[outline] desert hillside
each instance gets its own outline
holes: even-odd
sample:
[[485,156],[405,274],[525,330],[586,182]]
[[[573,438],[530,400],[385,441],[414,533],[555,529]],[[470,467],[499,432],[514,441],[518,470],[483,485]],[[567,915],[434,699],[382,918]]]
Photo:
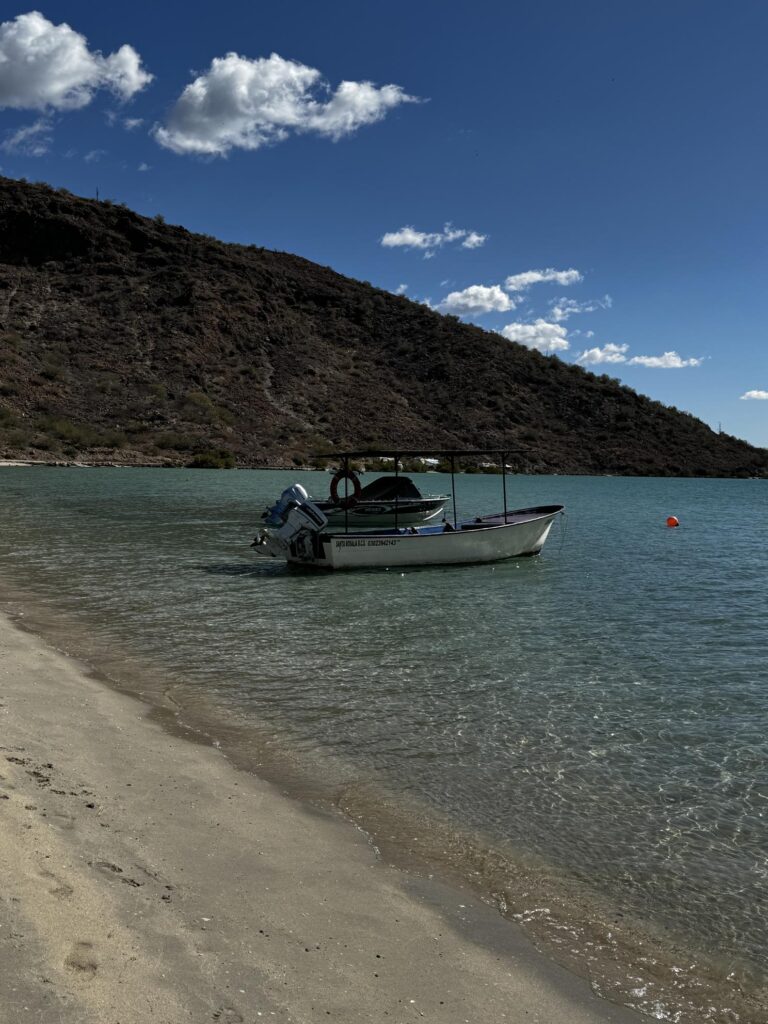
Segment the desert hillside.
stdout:
[[306,464],[312,452],[339,446],[525,447],[519,468],[532,472],[748,476],[768,473],[768,454],[732,437],[715,433],[698,419],[645,398],[607,376],[597,376],[417,304],[289,254],[227,244],[136,214],[123,206],[83,199],[45,186],[0,178],[0,457],[181,465],[219,460],[245,466]]

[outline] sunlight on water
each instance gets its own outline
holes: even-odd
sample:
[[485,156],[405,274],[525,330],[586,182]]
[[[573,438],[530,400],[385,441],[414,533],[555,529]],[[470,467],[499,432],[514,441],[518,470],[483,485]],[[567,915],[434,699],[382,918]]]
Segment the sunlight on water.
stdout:
[[[719,958],[725,968],[761,973],[765,968],[768,780],[766,581],[768,562],[767,482],[537,477],[510,479],[511,506],[563,502],[569,510],[566,525],[553,531],[542,557],[486,566],[330,575],[290,571],[280,564],[254,561],[248,549],[264,505],[297,479],[319,498],[327,495],[328,475],[255,472],[13,469],[0,471],[0,572],[89,626],[100,643],[138,654],[179,683],[178,700],[194,702],[196,693],[243,720],[266,725],[299,755],[332,757],[338,777],[425,804],[457,827],[485,835],[522,861],[541,862],[602,894],[614,907],[665,928]],[[498,477],[459,478],[459,515],[492,512],[500,502]],[[423,492],[446,493],[445,477],[414,477]],[[668,514],[680,517],[679,529],[665,528]]]

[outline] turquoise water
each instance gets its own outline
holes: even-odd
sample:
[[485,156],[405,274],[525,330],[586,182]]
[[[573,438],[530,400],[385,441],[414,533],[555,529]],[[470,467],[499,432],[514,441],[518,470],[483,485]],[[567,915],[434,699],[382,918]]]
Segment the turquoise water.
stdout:
[[[240,742],[250,734],[255,765],[281,749],[322,789],[396,851],[420,847],[495,894],[502,907],[568,962],[582,960],[597,989],[665,1020],[715,1020],[765,1020],[761,1007],[768,935],[768,692],[766,602],[768,571],[768,481],[513,477],[509,481],[511,506],[563,502],[569,513],[538,558],[482,566],[315,575],[252,559],[248,548],[264,505],[297,479],[319,498],[327,494],[328,474],[19,468],[0,470],[0,574],[6,583],[84,628],[95,658],[117,677],[132,657],[153,668],[183,711],[236,723]],[[498,477],[458,477],[459,515],[493,512],[500,501]],[[423,491],[447,492],[449,479],[435,474],[414,478]],[[670,513],[681,519],[678,530],[664,526]]]

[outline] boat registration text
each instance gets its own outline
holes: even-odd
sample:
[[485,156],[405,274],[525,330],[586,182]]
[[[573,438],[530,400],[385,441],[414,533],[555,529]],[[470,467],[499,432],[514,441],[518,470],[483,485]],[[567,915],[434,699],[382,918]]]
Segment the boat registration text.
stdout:
[[399,543],[397,539],[371,539],[369,540],[342,540],[337,542],[337,548],[360,547],[389,546],[395,546]]

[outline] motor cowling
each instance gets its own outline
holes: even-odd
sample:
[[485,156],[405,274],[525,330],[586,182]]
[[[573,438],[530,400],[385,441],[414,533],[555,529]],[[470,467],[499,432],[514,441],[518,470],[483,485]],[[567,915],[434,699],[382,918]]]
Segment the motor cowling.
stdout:
[[308,492],[298,483],[284,490],[275,504],[267,509],[262,516],[268,526],[279,527],[286,521],[286,517],[290,508],[300,505],[309,500]]
[[277,535],[286,540],[290,540],[296,535],[305,530],[314,533],[319,533],[327,526],[328,520],[322,511],[315,505],[308,500],[299,505],[289,509],[285,518],[284,525],[277,531]]

